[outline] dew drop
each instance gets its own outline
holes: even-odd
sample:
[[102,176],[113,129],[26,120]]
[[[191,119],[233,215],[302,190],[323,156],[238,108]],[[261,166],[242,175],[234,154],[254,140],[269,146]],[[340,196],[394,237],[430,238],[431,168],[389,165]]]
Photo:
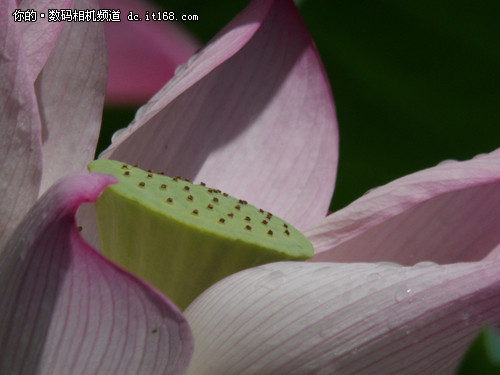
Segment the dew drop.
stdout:
[[396,302],[400,302],[407,299],[411,296],[413,290],[405,286],[400,288],[396,291],[396,292],[394,297]]

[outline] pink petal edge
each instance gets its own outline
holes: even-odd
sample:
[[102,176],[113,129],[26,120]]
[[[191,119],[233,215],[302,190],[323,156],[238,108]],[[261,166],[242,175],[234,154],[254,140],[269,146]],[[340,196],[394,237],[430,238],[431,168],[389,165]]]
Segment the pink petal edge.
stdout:
[[484,259],[500,242],[500,149],[488,154],[479,156],[464,162],[448,161],[437,166],[401,178],[381,187],[372,190],[345,208],[334,213],[305,233],[314,245],[316,255],[313,260],[320,261],[363,262],[388,261],[409,265],[424,261],[433,261],[441,264]]
[[0,323],[0,373],[13,373],[62,374],[182,374],[187,366],[193,345],[189,327],[179,310],[164,297],[140,280],[108,261],[82,241],[75,224],[74,214],[82,202],[95,201],[104,188],[116,180],[111,176],[87,173],[68,177],[55,184],[35,205],[11,238],[0,260],[0,309],[2,316]]
[[500,262],[464,263],[444,266],[428,263],[413,267],[404,267],[392,264],[367,264],[303,263],[286,262],[270,264],[243,271],[223,280],[203,293],[185,312],[196,341],[195,351],[187,374],[310,374],[452,374],[470,342],[482,326],[500,324]]
[[133,123],[114,135],[112,145],[100,156],[140,165],[172,175],[181,175],[217,188],[286,219],[299,228],[304,229],[325,217],[333,190],[337,160],[337,132],[333,102],[328,81],[317,52],[298,11],[290,0],[267,1],[255,0],[210,42],[207,47],[191,58],[188,62],[164,88],[139,110]]

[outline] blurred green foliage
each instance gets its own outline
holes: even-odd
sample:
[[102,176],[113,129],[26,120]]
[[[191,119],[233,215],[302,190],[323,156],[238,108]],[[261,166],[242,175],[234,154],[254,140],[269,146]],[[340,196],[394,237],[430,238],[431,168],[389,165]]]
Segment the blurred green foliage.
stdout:
[[495,329],[491,327],[481,330],[468,349],[458,369],[458,375],[496,375],[500,373],[500,339]]
[[[498,45],[500,34],[500,2],[496,0],[482,1],[449,1],[423,0],[419,1],[377,0],[301,0],[300,11],[316,44],[329,76],[336,105],[340,135],[340,159],[336,186],[331,208],[334,211],[348,204],[369,189],[410,173],[433,166],[445,159],[468,159],[479,153],[489,152],[500,146],[500,49]],[[206,42],[239,11],[244,8],[247,1],[164,0],[156,2],[162,9],[174,11],[178,14],[197,14],[200,21],[180,23],[202,42]],[[117,110],[105,110],[104,124],[112,124],[119,114]],[[119,120],[124,127],[132,117],[132,110]],[[109,139],[105,137],[101,142],[101,149]]]

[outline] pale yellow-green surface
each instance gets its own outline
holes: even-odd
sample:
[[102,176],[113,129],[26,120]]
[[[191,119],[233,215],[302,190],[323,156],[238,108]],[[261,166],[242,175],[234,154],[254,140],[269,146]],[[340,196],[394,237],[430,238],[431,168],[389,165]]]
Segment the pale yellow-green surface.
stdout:
[[112,174],[120,181],[106,189],[96,203],[96,210],[100,247],[103,254],[121,266],[152,284],[183,309],[206,288],[224,277],[243,269],[266,263],[283,260],[303,260],[313,256],[313,246],[300,232],[284,221],[245,202],[229,196],[215,189],[191,183],[180,178],[172,178],[145,171],[120,162],[100,158],[89,165],[89,171]]

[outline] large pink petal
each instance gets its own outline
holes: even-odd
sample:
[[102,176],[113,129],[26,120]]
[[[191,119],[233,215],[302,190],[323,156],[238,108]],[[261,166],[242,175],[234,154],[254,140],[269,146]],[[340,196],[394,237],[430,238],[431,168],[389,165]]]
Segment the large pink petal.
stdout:
[[23,45],[23,37],[21,23],[15,23],[12,14],[17,6],[14,0],[0,1],[0,197],[0,248],[23,217],[36,200],[40,184],[42,170],[41,129],[36,100],[31,78],[28,58]]
[[479,156],[469,161],[461,162],[448,161],[437,166],[399,179],[371,191],[347,207],[331,215],[306,234],[313,243],[316,254],[314,260],[321,261],[390,261],[408,265],[423,261],[432,261],[444,264],[448,263],[483,259],[492,249],[500,243],[500,148],[490,154]]
[[207,183],[286,219],[300,228],[306,228],[326,215],[334,185],[337,157],[337,132],[334,108],[328,81],[314,45],[295,6],[288,0],[264,1],[255,0],[224,29],[223,29],[208,46],[188,61],[175,77],[137,113],[135,121],[127,128],[114,135],[112,146],[100,156],[132,163],[173,175],[179,175]]
[[[180,64],[186,62],[191,55],[200,47],[198,43],[178,26],[178,23],[165,21],[145,21],[146,11],[149,15],[158,10],[153,6],[144,1],[130,0],[100,0],[103,9],[120,9],[122,22],[108,22],[104,24],[109,58],[109,72],[106,96],[106,103],[111,105],[140,104],[144,103],[152,97],[174,74],[175,68]],[[130,11],[141,17],[142,21],[135,22],[126,20]],[[182,16],[178,13],[177,18]]]
[[[99,134],[106,85],[107,65],[104,31],[102,23],[90,22],[65,22],[50,56],[38,77],[35,85],[42,122],[43,160],[43,173],[40,194],[44,192],[52,183],[68,173],[82,171],[94,157],[95,148]],[[98,9],[98,1],[82,0],[76,3],[76,9]]]
[[36,204],[11,238],[0,260],[0,350],[0,373],[5,374],[135,374],[181,374],[187,365],[192,349],[192,337],[187,323],[177,308],[145,283],[106,260],[82,241],[75,224],[74,215],[80,203],[96,200],[101,191],[115,179],[109,176],[97,174],[80,174],[65,178],[52,187]]
[[466,263],[444,266],[429,264],[409,268],[390,264],[272,263],[271,264],[243,271],[223,280],[202,294],[185,312],[196,340],[195,352],[187,374],[452,374],[467,346],[483,325],[500,323],[500,262]]

